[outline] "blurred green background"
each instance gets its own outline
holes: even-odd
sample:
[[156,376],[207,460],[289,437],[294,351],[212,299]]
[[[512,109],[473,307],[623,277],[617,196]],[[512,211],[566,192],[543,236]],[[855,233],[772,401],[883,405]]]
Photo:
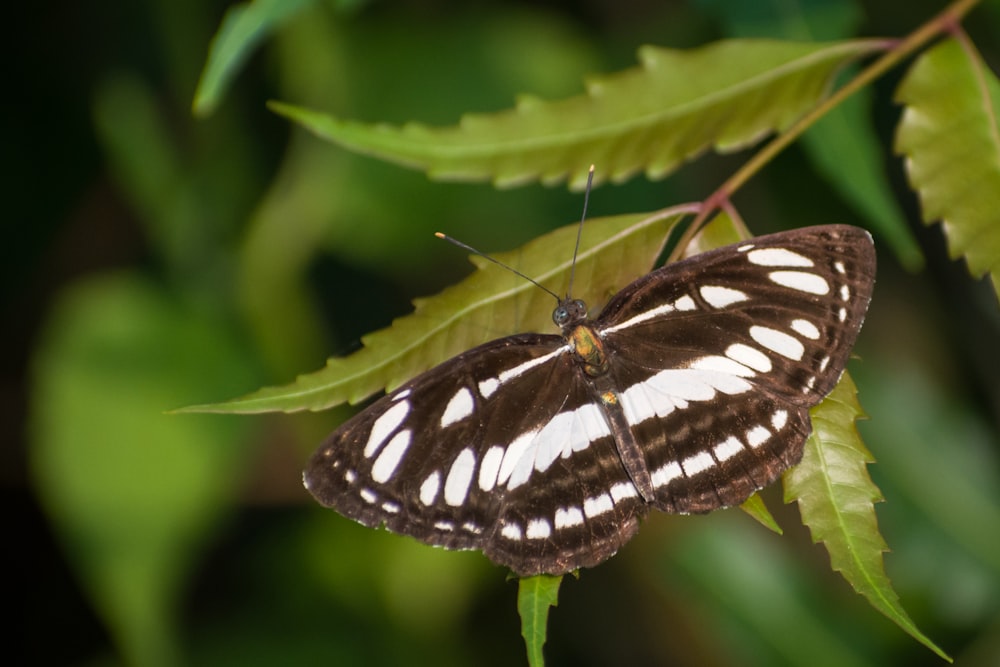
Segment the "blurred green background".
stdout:
[[[319,368],[327,356],[356,350],[360,336],[409,311],[409,299],[438,291],[470,270],[463,253],[431,236],[442,229],[488,252],[509,249],[578,217],[582,198],[557,186],[497,191],[484,184],[445,184],[326,145],[265,110],[265,100],[279,99],[362,120],[452,125],[462,112],[504,110],[521,91],[552,98],[579,93],[586,75],[632,67],[641,43],[684,48],[736,34],[805,39],[860,35],[903,36],[944,6],[927,0],[903,3],[826,0],[749,3],[709,0],[682,2],[287,2],[288,19],[259,44],[212,115],[195,120],[190,108],[212,37],[230,6],[224,2],[110,0],[102,3],[18,3],[11,22],[4,189],[8,203],[3,263],[3,492],[14,516],[12,584],[17,622],[7,627],[16,665],[522,664],[524,654],[515,607],[516,586],[479,554],[447,553],[357,526],[316,505],[301,487],[300,469],[307,456],[349,411],[249,417],[163,414],[172,407],[226,399]],[[777,159],[735,199],[753,232],[831,222],[910,230],[927,262],[918,273],[915,246],[879,235],[879,286],[851,368],[870,419],[859,428],[879,462],[870,471],[889,501],[878,506],[890,578],[919,627],[963,665],[1000,665],[1000,312],[990,287],[947,259],[939,229],[923,227],[892,146],[894,72],[852,108]],[[941,661],[873,610],[836,575],[774,488],[764,495],[787,534],[773,536],[736,510],[699,518],[654,516],[617,558],[566,583],[551,618],[547,656],[554,665],[930,665]],[[705,197],[747,157],[742,154],[701,158],[667,180],[600,187],[591,198],[592,216],[645,211]],[[1000,14],[991,2],[966,22],[974,41],[997,70]],[[832,172],[860,174],[868,189],[846,191]],[[833,145],[860,149],[849,165],[828,159]]]

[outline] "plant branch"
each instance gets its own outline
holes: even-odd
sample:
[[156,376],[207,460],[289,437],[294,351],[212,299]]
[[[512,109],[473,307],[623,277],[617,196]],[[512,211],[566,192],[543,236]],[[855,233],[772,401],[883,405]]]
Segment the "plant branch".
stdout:
[[957,0],[891,48],[881,57],[801,118],[786,131],[779,135],[751,158],[704,201],[701,210],[687,230],[678,245],[681,251],[707,218],[729,200],[732,195],[776,156],[825,115],[849,97],[881,76],[942,33],[951,32],[961,20],[980,0]]

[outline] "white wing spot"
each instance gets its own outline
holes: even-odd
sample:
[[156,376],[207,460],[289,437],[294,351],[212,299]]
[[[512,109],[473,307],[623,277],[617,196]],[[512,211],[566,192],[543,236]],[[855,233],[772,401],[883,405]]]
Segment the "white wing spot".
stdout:
[[447,532],[452,532],[455,526],[452,522],[446,521],[439,521],[434,523],[434,528],[439,530]]
[[846,285],[841,285],[839,292],[841,299],[846,302],[850,300],[851,296],[850,290],[849,286],[845,284]]
[[499,373],[497,377],[493,378],[489,378],[478,383],[478,389],[483,398],[489,398],[504,383],[525,373],[535,367],[548,362],[551,358],[570,352],[569,345],[564,345],[549,353],[537,358],[531,359],[512,368]]
[[821,276],[813,273],[798,271],[773,271],[768,274],[769,279],[776,284],[803,292],[818,295],[824,295],[829,293],[830,289],[829,283]]
[[383,503],[382,508],[386,513],[395,514],[399,512],[401,508],[399,504],[387,501]]
[[390,479],[401,461],[411,442],[411,430],[403,430],[396,434],[382,450],[374,462],[371,469],[371,476],[376,482],[384,483]]
[[532,443],[532,451],[522,458],[511,475],[509,484],[512,489],[526,481],[533,469],[542,472],[548,469],[555,460],[561,456],[565,458],[574,453],[586,449],[594,441],[611,433],[601,410],[597,405],[588,403],[574,410],[557,414],[538,432]]
[[772,328],[754,325],[750,327],[749,333],[754,340],[763,346],[785,357],[795,361],[800,361],[804,355],[805,349],[802,343],[792,336]]
[[445,502],[452,506],[461,506],[465,501],[475,469],[476,461],[475,454],[471,448],[466,448],[459,453],[452,465],[445,482],[444,495]]
[[619,330],[626,329],[646,321],[654,319],[674,311],[674,305],[667,303],[645,311],[637,315],[626,321],[599,331],[602,334],[612,333]]
[[715,465],[715,461],[710,453],[704,451],[687,458],[682,462],[683,471],[686,476],[691,477],[711,468]]
[[519,525],[515,523],[505,523],[501,530],[501,535],[509,540],[520,541],[523,537],[521,529]]
[[837,273],[844,274],[846,273],[846,268],[843,262],[839,261],[834,262],[834,267]]
[[825,371],[830,361],[830,356],[824,356],[820,361],[818,367],[819,372],[821,373]]
[[349,469],[345,471],[344,476],[345,481],[349,484],[353,484],[357,478],[357,473],[353,470]]
[[499,387],[500,383],[497,378],[491,378],[479,382],[478,387],[480,394],[485,398],[489,398]]
[[474,406],[473,396],[467,388],[462,387],[450,400],[440,420],[440,426],[444,428],[465,418],[472,414]]
[[752,448],[756,448],[767,441],[772,435],[770,431],[763,426],[757,425],[749,430],[746,434],[747,442]]
[[675,461],[671,461],[652,473],[651,478],[652,483],[655,488],[665,486],[671,481],[682,476],[683,472],[679,464]]
[[479,526],[471,522],[466,522],[460,527],[464,530],[470,533],[478,535],[482,533],[482,528]]
[[841,323],[845,322],[847,318],[847,310],[843,307],[838,310],[838,318]]
[[366,503],[373,504],[377,501],[377,496],[373,490],[366,488],[362,488],[359,494]]
[[699,289],[700,295],[708,304],[717,309],[721,309],[740,302],[747,301],[749,298],[746,292],[722,286],[705,285]]
[[771,422],[772,427],[777,431],[783,429],[787,422],[788,413],[783,410],[779,410],[772,415]]
[[567,344],[547,354],[537,358],[532,359],[512,368],[500,373],[497,378],[501,384],[509,380],[517,377],[525,373],[535,367],[546,363],[552,358],[566,353],[569,349]]
[[613,500],[617,505],[621,500],[638,496],[638,491],[631,481],[618,483],[611,487],[610,492]]
[[813,323],[803,319],[796,319],[791,322],[791,328],[803,337],[813,340],[818,340],[821,334],[818,328]]
[[529,520],[526,528],[525,535],[528,539],[545,539],[551,536],[551,526],[547,519],[541,518]]
[[772,369],[772,364],[770,359],[763,353],[757,349],[740,343],[729,345],[725,352],[727,357],[749,368],[762,373],[769,373]]
[[761,266],[809,267],[814,266],[814,262],[809,258],[785,248],[761,248],[747,253],[748,261],[753,264]]
[[566,508],[557,508],[554,519],[554,523],[557,530],[583,524],[584,522],[584,516],[580,508],[574,506]]
[[715,446],[713,450],[715,457],[720,463],[740,453],[744,450],[744,446],[738,439],[730,435],[727,439]]
[[497,483],[502,484],[506,484],[520,461],[526,454],[538,432],[536,431],[529,431],[517,437],[508,445],[501,464],[497,478]]
[[719,393],[732,395],[743,393],[751,389],[752,385],[739,376],[724,372],[687,368],[688,369],[667,369],[652,376],[645,381],[631,386],[620,395],[626,419],[632,426],[655,416],[663,417],[677,409],[686,409],[690,401],[709,401]]
[[397,394],[393,396],[392,401],[396,402],[403,399],[408,397],[411,393],[411,390],[408,388],[398,392]]
[[697,310],[697,303],[689,296],[683,296],[674,303],[675,308],[680,311],[688,311]]
[[698,370],[722,373],[744,377],[753,377],[757,374],[749,367],[732,359],[716,355],[712,355],[696,359],[688,364],[688,367],[694,370]]
[[576,434],[578,436],[571,441],[572,451],[566,450],[562,453],[565,459],[575,451],[581,451],[596,441],[611,434],[610,428],[600,408],[595,405],[589,404],[576,410],[579,430]]
[[435,503],[440,487],[440,473],[437,470],[427,477],[421,485],[419,496],[421,503],[427,507]]
[[583,511],[587,518],[593,518],[613,509],[613,502],[611,497],[606,493],[594,497],[585,499],[583,506]]
[[372,427],[363,453],[366,458],[373,456],[383,443],[403,422],[410,410],[410,404],[406,401],[400,401],[377,418]]
[[478,484],[483,491],[491,491],[496,484],[501,463],[502,463],[504,450],[502,447],[495,445],[489,448],[483,457],[478,478]]

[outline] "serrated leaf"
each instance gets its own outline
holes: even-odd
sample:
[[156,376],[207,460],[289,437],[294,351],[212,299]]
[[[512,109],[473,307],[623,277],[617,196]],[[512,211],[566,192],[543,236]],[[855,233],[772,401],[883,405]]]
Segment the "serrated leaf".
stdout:
[[884,499],[868,474],[867,465],[875,460],[863,443],[854,425],[855,420],[863,416],[853,381],[846,373],[828,397],[811,411],[813,432],[807,441],[802,461],[783,475],[785,502],[797,501],[803,522],[810,530],[814,542],[823,543],[830,556],[832,569],[840,573],[856,591],[865,597],[874,608],[894,622],[906,632],[944,659],[951,659],[919,630],[903,608],[884,569],[883,553],[889,549],[879,532],[874,504]]
[[687,51],[646,46],[639,50],[640,67],[585,82],[587,94],[550,102],[527,96],[520,98],[515,108],[494,114],[468,114],[455,127],[433,128],[414,122],[400,127],[351,121],[283,103],[272,103],[270,108],[343,147],[427,172],[431,178],[469,181],[490,180],[501,188],[537,180],[550,185],[569,178],[572,187],[583,187],[591,164],[598,164],[597,180],[623,181],[642,169],[650,178],[663,178],[683,161],[711,147],[723,152],[739,149],[788,126],[825,96],[835,73],[844,65],[885,46],[883,41],[863,40],[823,43],[799,43],[764,40],[725,40]]
[[230,7],[213,39],[208,56],[197,87],[192,107],[195,116],[207,117],[214,111],[240,68],[264,39],[285,21],[317,0],[254,0]]
[[896,99],[905,106],[896,134],[895,151],[906,156],[906,169],[911,185],[920,197],[923,220],[929,224],[941,220],[952,258],[964,257],[973,276],[979,277],[988,272],[996,291],[1000,295],[1000,118],[1000,84],[971,44],[951,38],[919,57],[897,90]]
[[765,527],[777,534],[782,535],[783,531],[770,512],[763,500],[758,493],[755,493],[740,505],[740,509]]
[[[528,281],[484,259],[473,257],[478,270],[465,280],[430,298],[414,300],[415,313],[396,320],[392,326],[361,338],[365,347],[349,357],[331,358],[324,369],[300,377],[291,385],[265,388],[244,397],[222,403],[189,407],[180,411],[248,413],[271,411],[322,410],[345,402],[356,403],[384,388],[390,390],[421,372],[488,340],[523,331],[554,331],[550,313],[555,305],[553,298]],[[576,265],[574,293],[596,308],[634,279],[651,269],[673,224],[694,208],[681,206],[654,214],[631,215],[587,220]],[[495,255],[498,259],[561,294],[566,292],[578,224],[570,225],[535,239],[516,251]]]
[[544,663],[543,649],[547,634],[547,620],[550,607],[557,606],[559,589],[563,576],[538,575],[519,579],[518,600],[517,605],[522,627],[522,635],[524,639],[529,663],[533,667],[542,667]]

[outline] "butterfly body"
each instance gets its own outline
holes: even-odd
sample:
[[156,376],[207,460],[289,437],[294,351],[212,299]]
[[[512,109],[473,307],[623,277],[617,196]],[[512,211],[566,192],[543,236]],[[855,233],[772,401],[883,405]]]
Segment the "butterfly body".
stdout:
[[811,427],[808,410],[830,392],[842,373],[870,300],[876,263],[871,238],[864,230],[845,226],[825,226],[785,232],[710,251],[651,272],[622,289],[593,320],[580,300],[562,300],[552,316],[562,334],[521,334],[489,342],[446,361],[386,395],[337,429],[312,457],[304,476],[306,486],[322,504],[366,525],[379,526],[446,548],[477,549],[521,575],[558,574],[605,561],[633,536],[650,508],[673,513],[700,513],[741,503],[798,462]]

